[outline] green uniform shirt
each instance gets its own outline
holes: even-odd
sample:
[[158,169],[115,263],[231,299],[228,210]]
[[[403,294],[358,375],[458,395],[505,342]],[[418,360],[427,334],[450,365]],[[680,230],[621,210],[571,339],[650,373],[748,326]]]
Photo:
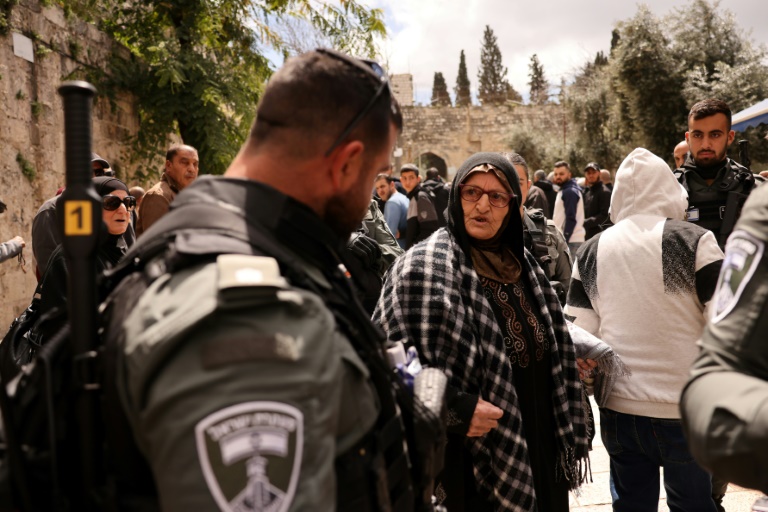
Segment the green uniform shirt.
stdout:
[[348,341],[338,330],[333,316],[319,296],[290,286],[280,275],[275,259],[254,256],[222,255],[217,261],[160,277],[144,293],[124,324],[125,345],[118,362],[121,396],[139,446],[151,466],[164,511],[220,510],[336,510],[334,458],[352,447],[371,429],[378,415],[378,398],[369,380],[369,372]]
[[691,451],[700,463],[720,477],[741,485],[768,492],[768,256],[764,253],[768,237],[768,188],[760,187],[752,192],[728,242],[717,289],[711,303],[711,316],[701,340],[702,351],[692,370],[692,376],[681,398],[681,410]]

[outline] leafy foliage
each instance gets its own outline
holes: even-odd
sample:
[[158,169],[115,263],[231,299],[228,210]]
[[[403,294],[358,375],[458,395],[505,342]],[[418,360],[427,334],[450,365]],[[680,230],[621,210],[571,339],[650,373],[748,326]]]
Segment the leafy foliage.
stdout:
[[[766,52],[764,48],[754,46],[734,20],[732,13],[721,9],[718,1],[692,0],[663,19],[653,15],[647,7],[641,5],[633,17],[618,23],[612,34],[610,56],[598,53],[593,60],[587,63],[566,90],[565,99],[570,119],[569,131],[582,150],[589,153],[590,157],[614,169],[632,148],[642,146],[671,161],[672,148],[682,139],[687,128],[687,112],[693,104],[708,97],[717,97],[729,103],[734,113],[768,96],[768,68],[765,64]],[[753,161],[764,162],[761,151],[768,150],[755,129],[745,134],[753,142]]]
[[481,66],[478,73],[479,89],[479,98],[482,105],[498,105],[503,104],[510,100],[520,102],[523,98],[516,92],[507,79],[507,68],[503,66],[501,54],[494,31],[486,24],[481,50]]
[[[101,29],[110,34],[120,45],[99,85],[102,91],[126,90],[132,92],[137,100],[140,128],[134,141],[132,159],[138,165],[137,174],[140,178],[147,175],[152,160],[165,152],[169,134],[174,134],[199,150],[201,172],[218,174],[223,172],[240,147],[254,118],[256,105],[272,69],[265,54],[272,48],[286,57],[307,49],[295,43],[298,39],[363,56],[374,57],[376,39],[386,33],[381,10],[368,8],[353,0],[328,1],[306,0],[151,0],[144,2],[121,2],[117,0],[58,0],[68,11],[85,19],[98,22]],[[96,21],[93,13],[106,16]],[[299,39],[297,32],[310,35]]]
[[530,103],[536,105],[542,105],[548,103],[549,99],[549,83],[546,79],[543,66],[539,61],[537,54],[532,54],[529,65],[529,75],[530,81],[528,82],[530,94]]
[[470,82],[468,76],[464,51],[461,49],[458,73],[454,90],[455,96],[455,103],[457,107],[471,106],[471,99]]
[[448,91],[446,82],[441,72],[435,72],[434,76],[431,102],[431,106],[451,106],[451,99]]

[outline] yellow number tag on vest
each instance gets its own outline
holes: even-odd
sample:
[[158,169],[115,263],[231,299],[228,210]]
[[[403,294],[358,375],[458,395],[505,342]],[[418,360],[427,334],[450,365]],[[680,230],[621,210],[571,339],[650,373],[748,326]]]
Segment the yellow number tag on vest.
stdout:
[[87,236],[92,234],[92,218],[93,214],[91,201],[66,201],[64,204],[65,221],[64,226],[64,232],[66,236]]

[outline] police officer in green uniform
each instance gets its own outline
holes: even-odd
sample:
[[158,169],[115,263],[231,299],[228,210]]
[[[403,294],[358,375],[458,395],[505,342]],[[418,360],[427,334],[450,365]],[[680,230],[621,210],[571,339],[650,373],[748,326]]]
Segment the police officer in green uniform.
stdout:
[[754,176],[748,169],[727,157],[727,151],[734,139],[735,133],[731,128],[731,110],[725,102],[717,99],[707,99],[695,104],[691,109],[688,116],[688,130],[685,135],[689,148],[688,156],[682,166],[675,171],[678,180],[689,193],[689,206],[687,212],[687,220],[714,232],[722,249],[737,220],[744,202],[755,184]]
[[[572,270],[572,262],[569,249],[564,237],[553,221],[547,218],[541,209],[522,207],[525,246],[532,253],[552,284],[560,299],[564,305],[567,294]],[[519,175],[522,198],[520,204],[524,203],[531,185],[529,168],[523,157],[516,153],[502,153],[513,164]]]
[[765,251],[768,240],[768,187],[759,187],[746,202],[743,212],[728,242],[716,291],[711,304],[711,315],[701,340],[702,352],[692,368],[692,376],[683,393],[681,401],[682,419],[691,451],[698,462],[719,477],[743,486],[768,492],[768,256]]
[[141,271],[124,278],[107,304],[126,315],[107,329],[120,341],[115,370],[117,391],[138,447],[151,469],[161,509],[165,511],[214,510],[262,511],[391,510],[420,510],[418,479],[413,471],[419,464],[406,440],[408,397],[389,369],[379,336],[354,296],[343,261],[344,246],[367,212],[374,177],[388,168],[390,154],[403,120],[381,66],[327,50],[318,50],[291,59],[269,79],[249,137],[223,177],[203,177],[178,195],[171,211],[146,232],[125,261],[145,261]]

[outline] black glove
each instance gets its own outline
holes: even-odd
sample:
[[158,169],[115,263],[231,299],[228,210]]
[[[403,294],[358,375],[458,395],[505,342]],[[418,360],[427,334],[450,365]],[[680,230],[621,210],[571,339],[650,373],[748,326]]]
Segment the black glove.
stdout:
[[354,255],[364,264],[365,268],[377,268],[382,254],[381,249],[376,241],[359,231],[352,234],[347,244],[347,250]]
[[5,203],[1,201],[0,202],[0,214],[4,213],[7,209],[7,207]]

